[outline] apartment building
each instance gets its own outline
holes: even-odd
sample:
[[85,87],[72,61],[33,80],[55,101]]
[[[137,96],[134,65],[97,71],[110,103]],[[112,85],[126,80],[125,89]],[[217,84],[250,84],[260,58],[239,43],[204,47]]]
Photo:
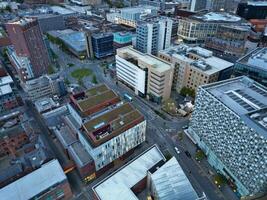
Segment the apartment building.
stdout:
[[19,19],[6,23],[6,27],[9,37],[14,48],[9,48],[9,57],[13,66],[14,66],[21,81],[24,82],[29,79],[39,77],[44,74],[47,74],[49,65],[50,65],[50,60],[46,46],[43,40],[41,30],[37,19],[31,18],[22,18],[24,19]]
[[130,88],[135,91],[136,94],[149,99],[158,103],[159,103],[170,98],[171,89],[172,85],[173,73],[174,70],[170,63],[167,62],[149,54],[145,54],[136,50],[129,46],[117,50],[116,61],[116,71],[118,80],[125,84]]
[[141,20],[137,22],[136,31],[136,46],[135,48],[143,53],[147,53],[156,55],[159,50],[165,49],[169,47],[171,42],[172,26],[173,20],[167,17],[151,17],[143,20]]
[[27,81],[23,86],[24,91],[27,93],[30,100],[35,101],[41,98],[48,97],[52,97],[55,95],[61,96],[65,94],[66,94],[66,90],[64,82],[58,75],[54,75],[48,76],[49,75],[45,75],[38,78]]
[[242,197],[247,196],[252,196],[257,194],[266,192],[267,172],[266,174],[267,158],[266,146],[267,142],[267,88],[247,77],[242,76],[237,78],[231,79],[216,83],[212,83],[204,86],[199,87],[196,100],[194,111],[190,120],[188,133],[194,141],[204,152],[207,156],[208,161],[218,172],[222,174],[234,185],[236,185],[238,194]]
[[199,47],[190,47],[186,45],[182,44],[170,48],[159,52],[158,57],[171,63],[174,68],[173,87],[178,92],[180,92],[182,88],[186,87],[196,91],[199,86],[202,85],[230,78],[234,64],[214,56],[212,51]]
[[237,58],[245,54],[247,49],[246,44],[251,28],[250,26],[243,25],[237,26],[239,25],[221,25],[220,27],[219,25],[217,32],[214,36],[210,37],[208,37],[205,41],[205,47],[211,49],[219,54],[229,55]]
[[214,36],[217,32],[217,30],[220,25],[231,24],[237,25],[245,21],[240,18],[240,17],[233,14],[228,13],[224,12],[200,12],[200,13],[184,18],[179,19],[178,32],[178,38],[184,42],[187,43],[203,43],[207,37],[209,37]]
[[245,75],[249,77],[266,86],[267,86],[267,48],[256,48],[244,56],[237,60],[234,67],[234,71],[233,75],[236,76]]

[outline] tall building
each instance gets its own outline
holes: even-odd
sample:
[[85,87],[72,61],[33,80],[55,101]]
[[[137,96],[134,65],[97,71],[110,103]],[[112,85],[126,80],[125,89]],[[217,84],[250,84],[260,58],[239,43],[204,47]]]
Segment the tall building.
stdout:
[[77,4],[81,6],[94,5],[100,5],[102,1],[100,0],[70,0],[70,2]]
[[190,11],[196,11],[205,10],[206,8],[207,0],[191,0],[190,3]]
[[204,42],[207,37],[211,37],[215,35],[217,32],[218,27],[221,25],[232,24],[236,25],[240,24],[244,22],[240,17],[233,14],[228,13],[224,12],[206,12],[204,13],[200,13],[184,18],[179,19],[178,32],[178,38],[182,40],[183,42],[188,43],[204,43]]
[[[43,40],[41,31],[37,20],[32,18],[24,18],[17,20],[13,21],[6,24],[6,28],[10,39],[14,47],[13,56],[9,57],[12,59],[13,64],[17,71],[19,76],[22,81],[26,81],[27,79],[34,78],[38,77],[44,74],[47,74],[49,65],[50,65],[50,60],[47,49]],[[24,66],[25,62],[28,62],[27,66]]]
[[258,193],[266,192],[267,175],[266,171],[267,161],[267,108],[267,88],[247,77],[240,77],[206,85],[199,87],[196,100],[194,111],[190,120],[188,133],[194,141],[204,152],[207,156],[208,162],[220,173],[224,175],[229,182],[236,186],[238,194],[242,197],[249,195],[253,196]]
[[221,25],[220,27],[219,25],[217,32],[214,36],[210,37],[208,37],[205,41],[205,47],[210,49],[217,53],[218,54],[223,54],[227,56],[231,56],[235,58],[238,58],[246,53],[247,49],[246,48],[246,44],[251,28],[250,26],[226,25]]
[[164,17],[151,17],[153,18],[149,18],[142,20],[138,21],[136,29],[136,49],[142,52],[142,53],[157,54],[158,51],[169,47],[171,42],[172,21],[170,18]]
[[135,91],[136,94],[149,99],[158,103],[165,100],[169,99],[171,91],[173,75],[173,68],[170,63],[167,62],[149,54],[144,54],[136,50],[131,47],[125,47],[117,50],[116,61],[116,71],[118,80],[126,85],[130,88]]
[[267,86],[267,48],[256,48],[247,54],[236,61],[234,68],[234,73],[232,73],[236,76],[245,75],[249,77],[266,86]]
[[242,3],[244,2],[238,4],[238,7],[236,12],[239,16],[248,20],[251,19],[265,19],[267,16],[267,2],[265,1],[249,1],[245,3]]
[[162,59],[172,63],[174,69],[173,84],[173,88],[178,92],[180,92],[182,88],[189,88],[196,91],[198,87],[205,84],[214,82],[230,78],[234,64],[213,55],[213,52],[203,48],[199,47],[191,47],[182,44],[182,45],[175,46],[165,50],[159,52],[158,56]]
[[109,56],[114,54],[113,41],[114,37],[112,33],[108,33],[108,32],[106,33],[95,33],[91,35],[92,39],[92,47],[94,55],[94,57],[99,58],[101,58]]

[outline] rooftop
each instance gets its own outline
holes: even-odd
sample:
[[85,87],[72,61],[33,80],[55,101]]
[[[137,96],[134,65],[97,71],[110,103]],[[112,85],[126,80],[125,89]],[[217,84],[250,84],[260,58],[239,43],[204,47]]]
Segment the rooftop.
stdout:
[[11,77],[12,76],[7,75],[9,76],[0,77],[0,86],[13,83],[13,81]]
[[267,2],[265,1],[248,1],[247,3],[248,5],[257,6],[267,6]]
[[98,39],[105,37],[111,37],[112,36],[113,38],[113,33],[109,32],[102,32],[100,33],[93,33],[92,36],[93,38]]
[[[142,68],[142,67],[139,62],[144,63],[150,65],[152,69],[160,73],[170,70],[173,67],[169,63],[154,56],[149,54],[145,54],[138,51],[134,49],[130,46],[126,46],[128,47],[124,47],[117,50],[120,54],[124,54],[122,58],[127,60],[128,59],[133,59],[137,61],[138,61],[138,66]],[[137,63],[133,63],[136,65],[137,65]]]
[[[259,84],[246,76],[241,76],[243,77],[239,77],[211,84],[204,86],[200,86],[203,88],[217,99],[231,110],[237,115],[243,119],[247,121],[248,116],[252,113],[262,112],[263,109],[266,109],[267,105],[267,88]],[[267,137],[267,131],[262,131],[257,128],[255,121],[252,123],[250,123],[251,126],[260,132]]]
[[34,102],[35,106],[37,109],[39,113],[41,113],[49,110],[58,106],[57,105],[53,100],[54,99],[50,98],[45,97],[45,98],[40,99]]
[[73,49],[78,52],[86,51],[86,40],[85,36],[83,32],[72,32],[72,33],[60,35],[59,38],[65,42],[63,43],[65,43]]
[[202,13],[190,16],[190,18],[203,21],[206,22],[220,22],[235,23],[241,21],[241,18],[239,16],[225,12],[210,12],[206,13]]
[[11,200],[9,199],[19,200],[32,199],[35,195],[39,194],[49,188],[66,180],[67,178],[62,169],[58,161],[59,160],[53,160],[44,164],[40,168],[21,178],[8,185],[1,189],[0,190],[0,195],[2,200]]
[[10,128],[3,130],[1,130],[0,135],[0,137],[1,139],[5,137],[16,137],[23,132],[24,133],[25,131],[21,124],[14,126]]
[[24,18],[17,19],[11,20],[13,21],[8,22],[8,24],[17,24],[23,26],[31,22],[36,21],[36,19],[28,17],[24,17]]
[[59,6],[52,6],[50,7],[54,13],[56,13],[64,15],[74,14],[75,12],[69,9],[64,8]]
[[241,63],[242,63],[252,67],[255,68],[262,70],[267,71],[267,48],[256,48],[241,58],[236,62]]
[[155,188],[157,192],[159,200],[160,199],[172,199],[191,200],[195,200],[199,197],[198,196],[196,192],[192,186],[190,182],[186,176],[183,170],[177,161],[175,157],[173,157],[162,166],[155,172],[151,175],[151,179]]
[[130,7],[124,8],[121,9],[121,12],[133,14],[134,13],[146,13],[151,11],[149,10],[158,10],[158,8],[157,7],[149,6],[145,6],[141,5],[143,6]]
[[147,176],[147,172],[161,161],[164,160],[165,162],[165,158],[160,151],[156,145],[154,145],[129,163],[125,165],[103,180],[93,187],[93,190],[99,200],[138,200],[138,199],[131,189],[135,185],[140,181]]
[[129,103],[124,103],[126,104],[122,104],[118,105],[113,109],[111,111],[105,112],[103,114],[96,117],[90,120],[84,124],[84,126],[86,138],[90,139],[95,145],[97,145],[106,141],[107,140],[112,138],[124,131],[127,130],[137,123],[141,123],[144,119],[140,112],[133,108]]
[[0,96],[5,95],[11,93],[12,93],[12,89],[10,85],[8,84],[6,85],[4,85],[0,86]]

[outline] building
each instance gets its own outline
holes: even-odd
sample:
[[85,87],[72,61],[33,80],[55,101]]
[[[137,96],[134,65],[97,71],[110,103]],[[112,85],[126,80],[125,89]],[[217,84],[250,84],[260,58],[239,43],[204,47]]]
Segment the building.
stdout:
[[155,102],[159,103],[170,98],[171,89],[172,85],[173,73],[174,70],[170,63],[167,62],[149,54],[144,54],[136,50],[129,46],[117,50],[116,61],[116,73],[118,80],[126,85],[134,91],[138,96],[146,97]]
[[36,17],[38,21],[40,28],[43,33],[45,33],[52,30],[64,30],[65,28],[65,24],[64,19],[62,15],[48,14],[45,14],[41,15],[37,15]]
[[145,188],[148,199],[152,198],[156,200],[171,200],[175,199],[194,200],[200,199],[205,200],[205,198],[199,198],[185,174],[175,158],[173,157],[168,162],[155,144],[139,155],[130,162],[126,164],[110,175],[92,187],[96,200],[114,200],[118,199],[123,200],[138,200],[138,193],[142,192]]
[[106,33],[96,33],[92,34],[92,46],[94,54],[95,57],[99,59],[100,58],[106,57],[114,54],[113,43],[113,38],[114,38],[112,33],[108,32]]
[[212,51],[199,47],[191,47],[182,44],[182,45],[175,46],[165,50],[159,52],[158,57],[171,63],[174,68],[173,85],[173,89],[179,92],[184,88],[189,88],[192,90],[196,91],[199,86],[218,81],[227,79],[231,76],[234,64],[232,63],[214,56]]
[[242,2],[238,4],[237,10],[236,12],[239,16],[248,20],[253,19],[266,19],[267,15],[267,5],[266,1],[249,1],[245,3]]
[[64,0],[25,0],[24,4],[25,3],[30,4],[57,4],[64,3]]
[[53,199],[51,200],[62,198],[68,200],[72,198],[72,194],[67,178],[58,161],[56,160],[52,160],[44,164],[39,168],[27,175],[0,189],[0,194],[2,199],[4,200],[17,199],[15,200],[34,199],[42,199],[40,200],[49,199]]
[[100,0],[92,0],[94,1],[90,0],[70,0],[71,2],[81,6],[94,5],[100,5],[102,1]]
[[178,38],[184,42],[187,43],[203,43],[207,37],[210,37],[214,36],[217,32],[219,26],[221,25],[232,24],[236,25],[240,24],[244,22],[240,17],[233,14],[228,13],[224,12],[203,12],[205,13],[200,13],[184,18],[179,19],[178,32]]
[[222,25],[218,27],[217,32],[214,36],[210,37],[208,37],[205,41],[205,47],[212,50],[218,54],[222,54],[226,56],[231,56],[237,58],[244,55],[247,51],[246,44],[251,28],[248,26],[225,25],[224,25]]
[[48,97],[53,97],[54,95],[61,96],[65,95],[66,94],[66,90],[64,82],[64,80],[56,75],[52,75],[50,76],[46,75],[39,77],[39,78],[27,81],[23,86],[24,91],[27,93],[30,100],[35,101],[41,98]]
[[94,54],[92,40],[92,34],[96,33],[100,31],[100,29],[92,26],[88,27],[90,26],[86,26],[84,29],[84,33],[86,41],[86,47],[87,57],[92,59],[94,58]]
[[35,107],[40,114],[43,113],[50,111],[56,108],[57,107],[59,107],[59,103],[56,103],[52,98],[48,97],[44,97],[44,98],[39,99],[34,102]]
[[113,42],[114,50],[118,49],[119,48],[127,46],[132,45],[132,40],[133,34],[130,32],[117,32],[113,34],[114,38]]
[[17,99],[16,93],[14,91],[14,83],[10,75],[4,74],[6,75],[0,76],[0,113],[6,111],[7,111],[16,107],[19,105]]
[[175,7],[182,7],[182,4],[186,2],[187,1],[182,2],[184,1],[178,1],[180,0],[174,1],[158,0],[141,0],[137,3],[139,3],[139,6],[152,6],[157,8],[162,11],[164,11],[168,9],[171,9]]
[[173,21],[169,18],[165,17],[153,17],[151,18],[147,18],[143,20],[138,21],[136,28],[136,48],[137,50],[143,52],[141,53],[157,54],[158,51],[169,47],[171,42],[172,26]]
[[240,77],[206,85],[199,87],[196,100],[194,111],[190,120],[188,132],[190,136],[204,152],[207,156],[208,161],[217,171],[225,176],[231,183],[237,187],[237,191],[241,197],[252,195],[262,192],[266,192],[266,188],[267,176],[266,171],[267,155],[266,149],[267,135],[267,127],[266,120],[267,112],[266,108],[267,104],[267,89],[263,86],[245,76]]
[[50,60],[47,49],[43,40],[41,30],[40,32],[40,27],[37,20],[32,18],[25,18],[13,21],[6,24],[6,28],[10,39],[14,47],[14,51],[10,55],[9,57],[13,66],[14,66],[19,76],[21,81],[24,82],[29,79],[39,77],[44,74],[47,74],[49,65],[50,65]]
[[199,11],[204,10],[206,9],[207,1],[208,0],[190,0],[190,11]]
[[157,14],[158,9],[156,7],[150,6],[139,6],[135,7],[122,8],[118,14],[117,12],[115,19],[116,17],[116,22],[119,24],[121,24],[132,27],[136,27],[136,25],[137,21],[145,18],[149,16],[156,16]]
[[267,48],[257,48],[255,49],[239,59],[235,64],[234,69],[234,75],[236,76],[245,75],[249,77],[266,86],[267,86]]
[[5,30],[1,27],[0,28],[0,47],[8,46],[11,45],[11,42]]

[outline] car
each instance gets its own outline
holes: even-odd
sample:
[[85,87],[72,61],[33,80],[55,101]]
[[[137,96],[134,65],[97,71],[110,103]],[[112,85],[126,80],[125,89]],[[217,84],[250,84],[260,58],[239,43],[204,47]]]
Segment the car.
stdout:
[[191,154],[187,151],[185,151],[186,156],[189,158],[191,158]]
[[176,147],[174,148],[177,154],[180,154],[180,152],[178,148]]

